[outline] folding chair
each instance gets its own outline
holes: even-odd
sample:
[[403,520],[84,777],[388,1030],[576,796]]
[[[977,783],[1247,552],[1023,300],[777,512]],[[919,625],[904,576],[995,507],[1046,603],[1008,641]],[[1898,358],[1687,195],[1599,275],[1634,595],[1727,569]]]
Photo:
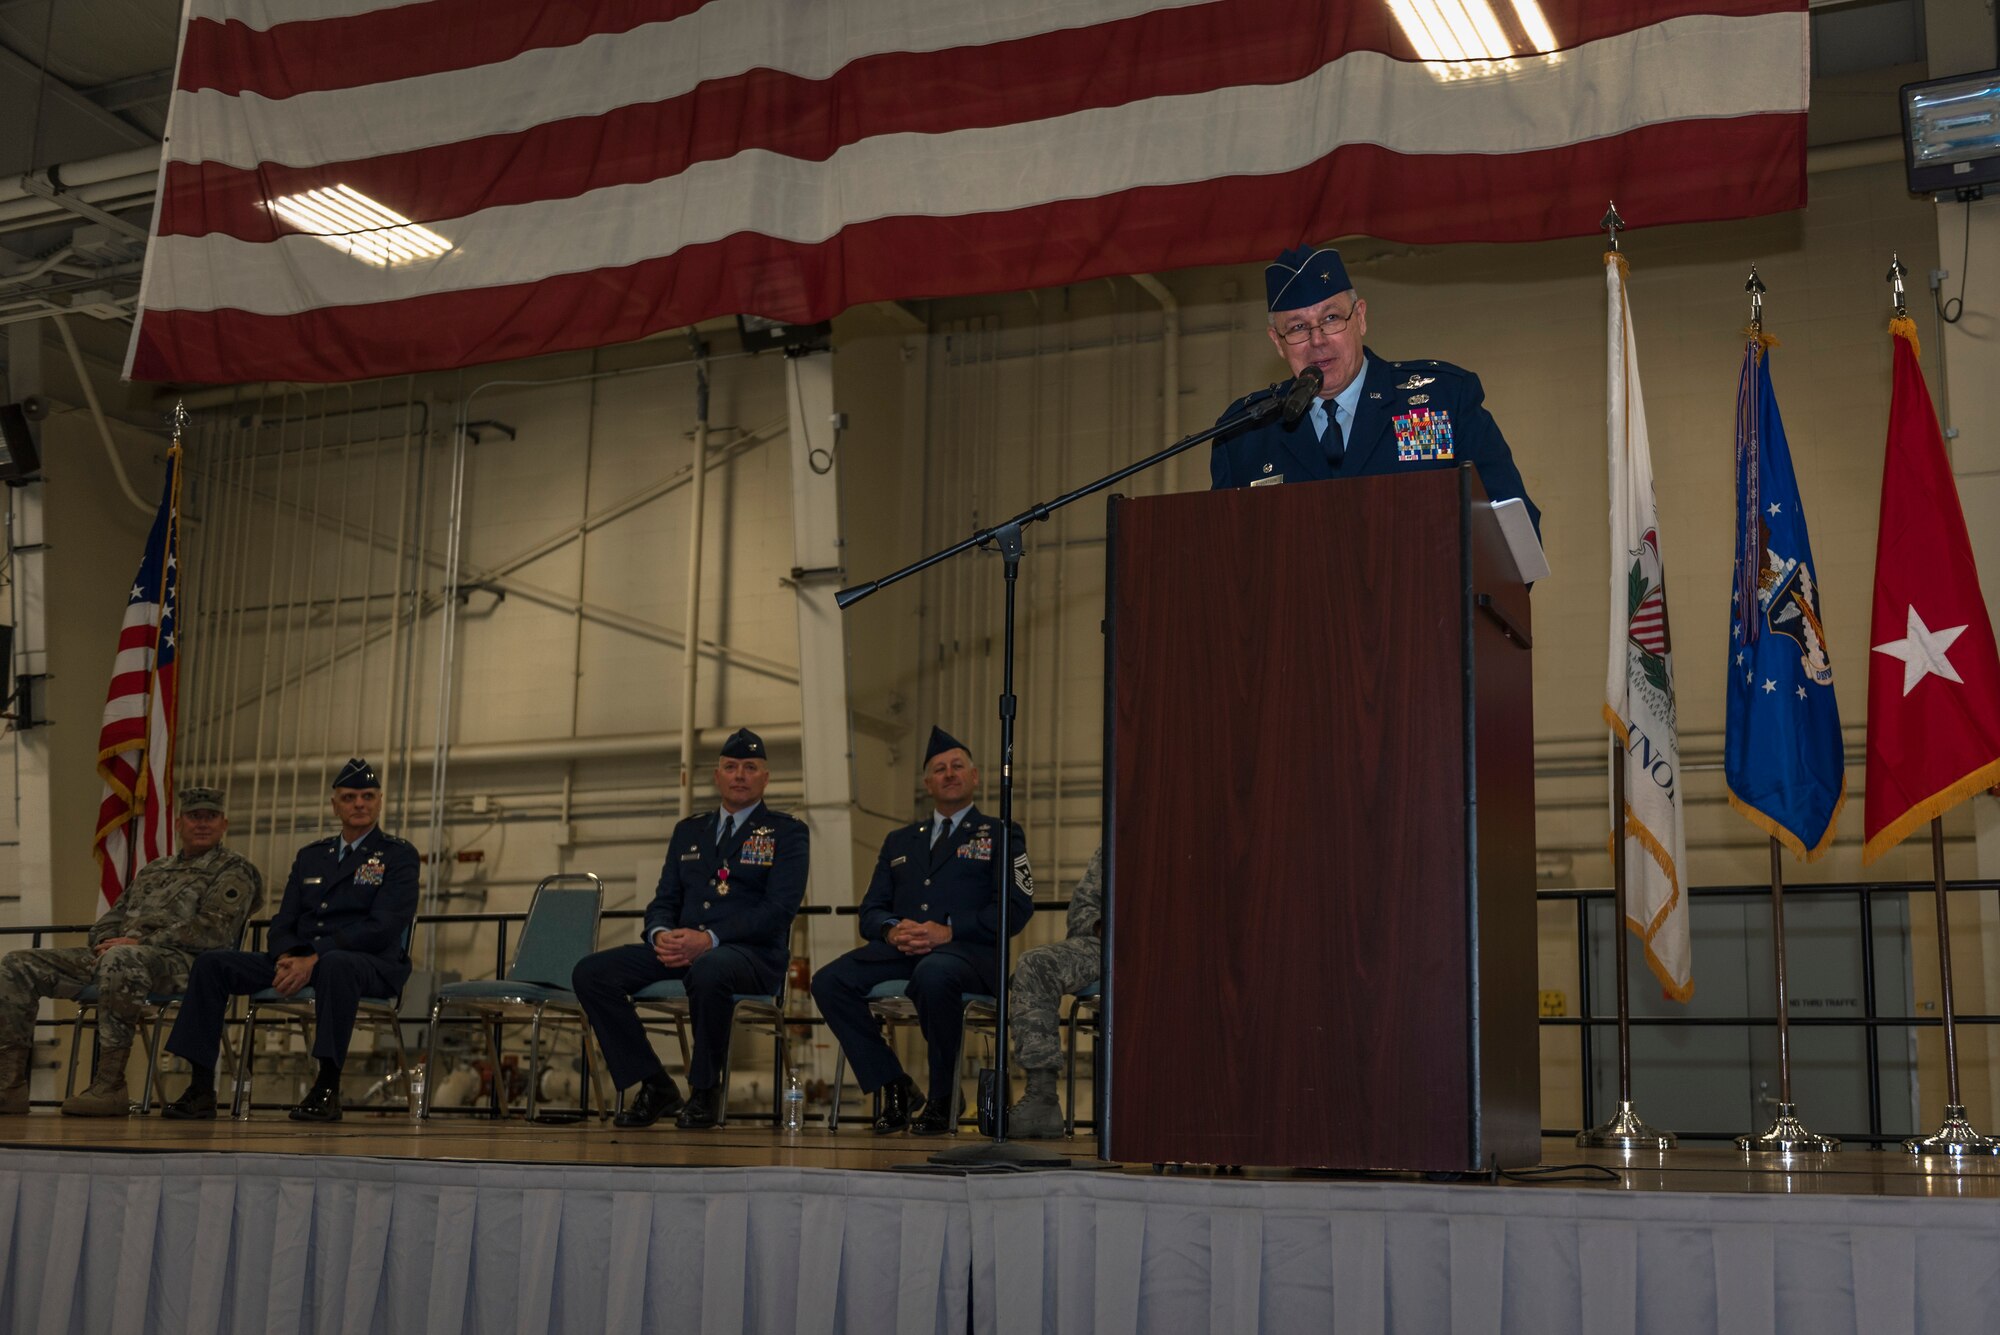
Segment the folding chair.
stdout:
[[569,985],[575,965],[594,950],[602,904],[602,880],[592,873],[565,873],[542,878],[534,892],[513,961],[504,979],[463,981],[442,986],[431,1008],[425,1088],[419,1103],[419,1118],[430,1117],[430,1094],[434,1084],[440,1019],[448,1009],[483,1018],[494,1081],[494,1115],[504,1113],[500,1043],[500,1026],[510,1021],[527,1021],[531,1029],[526,1116],[531,1122],[539,1116],[540,1039],[543,1019],[551,1014],[575,1018],[581,1032],[584,1070],[581,1112],[588,1116],[590,1079],[590,1033],[584,1011]]
[[[887,1027],[914,1026],[918,1023],[914,1003],[907,999],[908,980],[891,980],[874,986],[868,995],[869,1010],[879,1023]],[[975,1026],[993,1033],[997,1028],[997,1001],[991,994],[961,994],[962,1008],[962,1034],[969,1034]],[[846,1055],[842,1049],[837,1058],[834,1085],[827,1121],[828,1131],[838,1129],[846,1070]],[[963,1100],[962,1081],[954,1083],[954,1105],[951,1111],[951,1122],[957,1123]]]
[[[149,1114],[160,1077],[159,1056],[165,1032],[167,1016],[183,1003],[185,992],[148,994],[143,1003],[148,1012],[143,1019],[150,1031],[147,1049],[147,1073],[139,1109],[141,1115]],[[101,995],[98,984],[92,983],[84,986],[73,999],[79,1006],[73,1026],[65,1088],[65,1100],[74,1093],[82,1034],[86,1019],[101,1006]],[[240,949],[248,924],[247,916],[239,927],[236,948]]]
[[[774,1084],[773,1097],[774,1125],[782,1123],[785,1083],[789,1068],[785,1039],[785,984],[783,974],[777,994],[736,994],[732,997],[731,1024],[772,1035],[774,1047]],[[691,1066],[691,1050],[687,1029],[691,1013],[684,981],[668,980],[647,986],[632,996],[634,1007],[666,1016],[674,1021],[684,1070]],[[719,1125],[726,1126],[731,1051],[722,1053],[721,1083],[723,1096]]]
[[[159,1056],[166,1025],[166,1017],[182,1003],[184,993],[150,994],[142,1002],[147,1011],[143,1019],[150,1032],[146,1048],[147,1062],[146,1078],[139,1107],[142,1116],[150,1112],[159,1075]],[[73,999],[78,1005],[70,1048],[65,1089],[65,1100],[74,1093],[83,1033],[86,1021],[101,1005],[99,985],[93,983],[84,986]]]

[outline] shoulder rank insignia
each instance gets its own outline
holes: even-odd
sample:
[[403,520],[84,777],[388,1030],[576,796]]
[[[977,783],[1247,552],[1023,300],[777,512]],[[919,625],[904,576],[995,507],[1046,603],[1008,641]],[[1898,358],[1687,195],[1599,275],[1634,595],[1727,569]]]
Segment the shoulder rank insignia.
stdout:
[[1393,387],[1398,390],[1411,390],[1418,389],[1434,382],[1435,377],[1413,373],[1402,383]]

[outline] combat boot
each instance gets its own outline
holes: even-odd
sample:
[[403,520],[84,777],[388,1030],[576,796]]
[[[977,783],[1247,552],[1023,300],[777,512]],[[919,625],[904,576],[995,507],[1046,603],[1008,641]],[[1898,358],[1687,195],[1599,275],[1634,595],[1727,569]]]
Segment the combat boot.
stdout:
[[1027,1070],[1026,1089],[1022,1098],[1007,1110],[1005,1129],[1010,1136],[1029,1139],[1060,1138],[1064,1133],[1064,1119],[1056,1094],[1057,1072],[1052,1070]]
[[122,1117],[130,1114],[130,1102],[126,1080],[126,1070],[130,1048],[107,1049],[99,1051],[91,1083],[86,1090],[65,1100],[60,1109],[64,1115],[87,1117]]
[[0,1047],[0,1115],[25,1114],[29,1111],[30,1089],[29,1081],[31,1050],[26,1047]]

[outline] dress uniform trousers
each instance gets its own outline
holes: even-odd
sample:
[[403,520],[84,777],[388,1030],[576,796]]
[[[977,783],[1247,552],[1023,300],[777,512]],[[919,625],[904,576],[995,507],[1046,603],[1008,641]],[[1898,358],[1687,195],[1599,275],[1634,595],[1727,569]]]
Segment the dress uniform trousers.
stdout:
[[734,996],[741,994],[774,996],[782,969],[774,971],[748,951],[729,944],[712,947],[688,966],[673,969],[661,963],[649,944],[629,944],[589,955],[574,968],[571,983],[603,1051],[613,1083],[622,1089],[649,1077],[663,1069],[630,999],[636,993],[658,982],[683,979],[688,995],[694,1047],[687,1078],[694,1089],[709,1089],[718,1083],[728,1048]]
[[928,1098],[941,1100],[955,1084],[962,1035],[963,999],[966,994],[993,995],[997,990],[994,953],[990,946],[967,947],[983,958],[977,961],[954,951],[940,950],[924,956],[907,956],[885,942],[871,942],[833,961],[815,975],[811,990],[821,1013],[845,1053],[863,1091],[870,1094],[905,1075],[868,1006],[868,991],[884,982],[905,978],[928,1051]]
[[[273,986],[277,957],[263,953],[236,951],[211,951],[198,956],[190,973],[185,999],[166,1044],[167,1050],[199,1066],[216,1066],[229,997],[251,995]],[[337,950],[319,954],[309,980],[315,1012],[314,1058],[343,1064],[361,998],[392,999],[400,984],[401,967],[372,954]]]

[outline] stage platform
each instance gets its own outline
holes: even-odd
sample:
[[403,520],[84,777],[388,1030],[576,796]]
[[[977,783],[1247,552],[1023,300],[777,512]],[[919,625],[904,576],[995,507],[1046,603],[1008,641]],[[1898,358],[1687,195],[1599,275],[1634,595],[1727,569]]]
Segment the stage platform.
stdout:
[[[1075,1332],[1600,1333],[1797,1331],[1828,1335],[1990,1330],[2000,1309],[2000,1161],[1945,1165],[1865,1149],[1812,1160],[1768,1160],[1703,1146],[1632,1158],[1545,1141],[1544,1175],[1446,1183],[1394,1176],[1156,1173],[1152,1167],[971,1176],[899,1170],[951,1142],[812,1129],[789,1138],[754,1124],[705,1133],[357,1116],[329,1128],[300,1127],[270,1113],[245,1122],[84,1121],[42,1113],[0,1120],[0,1330],[27,1332],[653,1332]],[[1095,1143],[1079,1139],[1058,1148],[1087,1159]]]

